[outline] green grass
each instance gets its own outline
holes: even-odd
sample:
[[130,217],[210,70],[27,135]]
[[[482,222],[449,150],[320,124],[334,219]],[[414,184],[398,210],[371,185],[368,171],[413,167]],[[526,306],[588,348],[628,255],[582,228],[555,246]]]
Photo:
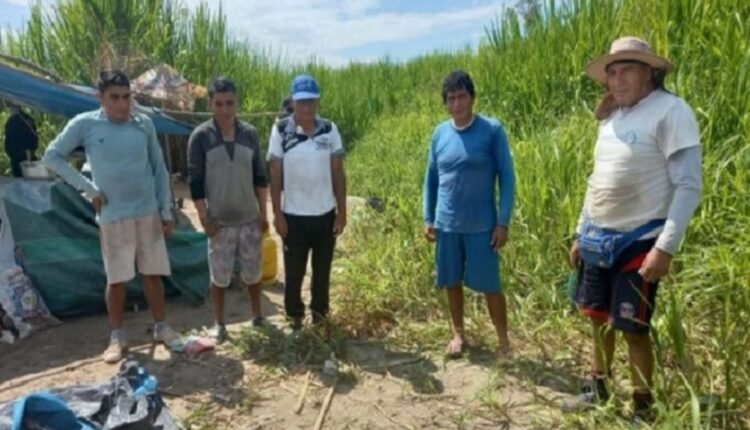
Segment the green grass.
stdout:
[[200,403],[195,409],[191,411],[189,415],[182,420],[182,424],[186,430],[209,430],[215,428],[215,421],[214,417],[215,411],[215,407],[207,403]]
[[[748,355],[743,350],[750,337],[747,322],[750,305],[748,258],[750,210],[748,203],[748,101],[746,96],[750,10],[745,2],[646,2],[572,1],[566,8],[548,9],[542,20],[523,34],[513,14],[507,15],[488,29],[491,42],[467,63],[453,63],[468,69],[479,82],[479,110],[500,118],[510,132],[518,179],[518,198],[510,244],[504,253],[502,272],[510,303],[512,326],[526,348],[574,349],[584,364],[588,355],[579,342],[586,340],[588,328],[584,320],[570,313],[563,286],[568,276],[565,257],[590,168],[596,125],[591,113],[601,91],[581,74],[584,65],[620,34],[634,34],[650,39],[657,50],[673,58],[677,66],[667,85],[694,107],[701,126],[704,152],[704,199],[671,275],[664,283],[654,324],[659,368],[655,387],[660,399],[660,428],[744,428],[749,423]],[[382,117],[358,143],[348,165],[354,194],[383,197],[387,201],[384,214],[373,214],[352,229],[356,239],[346,261],[339,298],[344,310],[355,309],[365,323],[384,314],[401,325],[442,323],[447,317],[442,299],[431,287],[431,248],[420,239],[421,180],[431,127],[444,116],[437,100],[439,80],[435,81],[423,110]],[[474,332],[489,331],[481,300],[473,301],[468,317],[485,323]],[[696,399],[711,394],[720,397],[720,405],[710,412],[694,408]],[[627,373],[621,356],[618,368]],[[426,343],[437,344],[435,339],[424,337]],[[381,160],[394,160],[383,167]]]
[[[565,259],[591,163],[596,126],[592,113],[602,90],[583,75],[582,68],[617,36],[628,34],[644,37],[677,65],[666,84],[693,107],[700,124],[704,157],[704,197],[670,275],[663,283],[653,328],[658,366],[655,383],[659,413],[656,428],[750,428],[750,295],[750,97],[750,2],[743,0],[570,0],[564,3],[548,1],[533,22],[508,11],[487,24],[485,41],[477,52],[436,53],[401,64],[386,60],[367,65],[354,64],[335,70],[320,64],[293,65],[271,53],[254,50],[248,42],[229,38],[224,17],[205,8],[192,13],[172,1],[136,1],[72,0],[59,5],[47,17],[35,6],[31,22],[22,33],[0,41],[1,50],[34,60],[79,83],[89,83],[100,65],[114,60],[134,75],[163,60],[173,65],[189,79],[202,84],[220,72],[238,80],[245,111],[275,110],[294,73],[307,69],[317,77],[323,89],[322,113],[338,123],[350,152],[347,164],[351,194],[381,197],[386,203],[382,213],[366,211],[358,215],[341,247],[333,294],[335,319],[349,335],[384,338],[395,345],[439,351],[448,336],[445,300],[432,286],[432,248],[421,239],[421,186],[431,128],[446,117],[440,102],[440,81],[451,69],[466,68],[477,81],[477,110],[499,118],[508,131],[516,165],[518,197],[509,246],[503,253],[502,278],[508,294],[513,337],[523,356],[554,363],[552,371],[562,372],[561,363],[582,374],[587,367],[587,322],[571,310],[563,289],[569,273]],[[493,348],[494,342],[482,299],[469,295],[467,305],[468,334],[483,348]],[[591,415],[566,418],[565,428],[625,426],[618,405]],[[621,378],[620,400],[627,398],[624,348],[618,344],[617,368]],[[527,362],[517,368],[534,384],[543,370]],[[61,122],[45,117],[43,133],[47,142]],[[710,409],[700,406],[708,394],[718,399]],[[272,339],[254,339],[254,345],[274,346]],[[258,128],[267,133],[271,124],[261,121]]]
[[250,358],[258,364],[267,368],[272,371],[277,370],[288,372],[298,368],[311,367],[322,367],[325,361],[332,358],[339,360],[345,358],[346,352],[344,346],[345,334],[339,330],[333,330],[328,336],[325,330],[314,328],[306,328],[295,333],[288,335],[277,327],[262,329],[249,329],[242,333],[241,337],[235,341],[235,345],[241,355]]

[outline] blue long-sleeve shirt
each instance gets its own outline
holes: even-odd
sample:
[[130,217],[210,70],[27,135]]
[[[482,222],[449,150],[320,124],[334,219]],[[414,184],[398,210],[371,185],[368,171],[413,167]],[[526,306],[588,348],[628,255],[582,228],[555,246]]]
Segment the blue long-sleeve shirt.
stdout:
[[[43,158],[46,165],[64,180],[90,198],[102,193],[107,200],[98,217],[100,225],[125,219],[138,218],[159,212],[162,221],[172,220],[169,177],[152,121],[145,115],[132,113],[129,122],[121,123],[109,121],[102,109],[80,114],[67,123],[62,132],[50,143]],[[68,164],[67,159],[72,150],[83,146],[91,171],[93,182],[87,179]]]
[[[438,125],[434,131],[430,147],[423,193],[423,214],[425,224],[433,226],[438,230],[460,233],[475,233],[492,230],[497,226],[509,226],[514,203],[515,185],[513,162],[506,135],[500,123],[496,120],[477,115],[470,127],[458,131],[449,120]],[[496,183],[499,188],[499,199],[496,199]]]

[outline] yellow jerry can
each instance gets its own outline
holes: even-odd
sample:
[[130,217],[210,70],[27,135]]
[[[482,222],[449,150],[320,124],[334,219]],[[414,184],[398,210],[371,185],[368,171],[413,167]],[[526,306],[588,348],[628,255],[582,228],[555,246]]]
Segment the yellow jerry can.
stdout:
[[262,264],[262,273],[261,284],[270,285],[276,283],[278,271],[277,250],[277,242],[270,236],[269,230],[265,230],[263,237]]

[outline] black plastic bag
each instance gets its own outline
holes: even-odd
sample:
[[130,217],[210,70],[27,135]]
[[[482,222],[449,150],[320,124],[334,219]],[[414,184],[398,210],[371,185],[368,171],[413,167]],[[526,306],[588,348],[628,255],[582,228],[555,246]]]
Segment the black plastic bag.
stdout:
[[[107,383],[90,386],[77,386],[47,390],[52,394],[64,401],[77,417],[87,420],[91,425],[100,430],[180,430],[181,428],[171,416],[165,404],[153,386],[148,387],[143,384],[152,377],[140,365],[137,361],[126,361],[122,365],[118,374]],[[11,430],[13,422],[12,418],[14,402],[0,404],[0,430]]]

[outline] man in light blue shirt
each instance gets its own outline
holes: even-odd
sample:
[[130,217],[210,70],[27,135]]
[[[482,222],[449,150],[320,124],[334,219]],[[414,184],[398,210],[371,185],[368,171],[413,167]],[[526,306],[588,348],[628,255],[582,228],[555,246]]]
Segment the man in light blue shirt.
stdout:
[[[103,260],[107,279],[106,301],[112,333],[109,346],[102,357],[109,363],[119,362],[128,346],[123,326],[127,282],[134,278],[136,264],[143,278],[145,296],[155,321],[154,334],[155,340],[169,345],[179,341],[179,337],[165,322],[165,298],[160,276],[170,276],[170,269],[165,240],[172,232],[171,198],[168,174],[152,121],[146,116],[131,112],[131,96],[129,80],[124,73],[106,71],[100,75],[97,94],[102,109],[81,114],[72,119],[48,147],[43,159],[48,168],[54,171],[68,183],[90,199],[96,211],[99,224]],[[78,147],[84,148],[92,176],[91,182],[69,165],[66,158]]]
[[[436,127],[431,142],[423,193],[425,236],[430,241],[436,241],[436,284],[447,291],[453,336],[445,351],[453,357],[462,354],[465,341],[463,318],[463,283],[473,290],[485,294],[489,311],[499,340],[498,358],[506,358],[511,354],[507,333],[507,307],[505,297],[500,288],[498,251],[507,243],[509,225],[513,206],[515,184],[512,158],[504,130],[497,120],[473,114],[475,95],[474,85],[468,73],[459,70],[450,74],[443,82],[443,101],[452,118]],[[499,198],[495,197],[499,187]]]

